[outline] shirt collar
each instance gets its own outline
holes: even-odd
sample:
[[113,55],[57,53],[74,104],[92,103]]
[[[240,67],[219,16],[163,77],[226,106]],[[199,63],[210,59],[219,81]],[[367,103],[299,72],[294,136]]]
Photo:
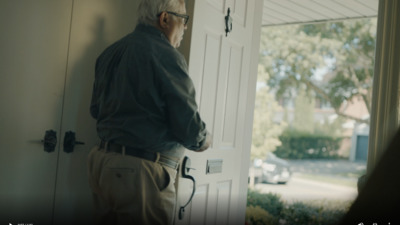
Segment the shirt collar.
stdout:
[[168,39],[167,38],[164,33],[155,27],[151,25],[143,24],[138,24],[135,29],[135,31],[143,32],[148,34],[160,37],[161,39],[170,43]]

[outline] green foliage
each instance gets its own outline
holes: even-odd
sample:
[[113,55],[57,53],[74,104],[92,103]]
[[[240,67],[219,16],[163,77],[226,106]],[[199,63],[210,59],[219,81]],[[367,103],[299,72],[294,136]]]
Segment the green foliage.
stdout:
[[[329,102],[339,115],[346,118],[355,119],[341,111],[343,103],[349,101],[355,97],[361,96],[369,111],[371,101],[375,46],[376,32],[376,18],[367,18],[355,20],[302,25],[294,25],[263,28],[260,46],[260,64],[264,65],[266,74],[270,79],[263,79],[276,91],[277,99],[284,99],[291,98],[297,94],[301,84],[306,85],[308,90],[314,92],[315,96],[324,102]],[[369,123],[368,119],[358,119],[359,122]]]
[[284,207],[284,204],[279,195],[271,193],[266,194],[262,194],[258,192],[250,190],[248,191],[247,200],[247,206],[258,206],[265,210],[270,214],[276,217],[278,217],[281,213]]
[[305,89],[304,87],[299,89],[298,95],[296,96],[295,105],[294,118],[292,126],[293,129],[305,132],[313,133],[314,131],[314,117],[315,103],[315,99],[311,97],[308,97]]
[[344,118],[343,117],[339,117],[333,120],[329,120],[328,117],[325,117],[323,122],[322,123],[318,122],[315,122],[314,125],[314,133],[322,135],[327,136],[339,137],[343,135],[343,131],[345,130],[342,126],[342,124],[346,122]]
[[285,207],[282,212],[281,216],[286,224],[296,224],[303,225],[301,224],[314,225],[322,225],[339,224],[340,220],[349,209],[346,207],[339,208],[337,207],[330,208],[325,206],[319,205],[314,205],[310,203],[300,202],[295,202]]
[[338,158],[338,151],[340,144],[341,138],[337,138],[320,134],[312,134],[303,132],[299,132],[294,130],[285,130],[280,138],[282,145],[278,147],[276,151],[274,152],[278,157],[290,159],[299,159],[334,158]]
[[337,224],[349,209],[351,202],[335,201],[329,201],[325,200],[321,201],[288,203],[281,200],[279,195],[270,193],[266,194],[262,194],[258,192],[249,190],[248,195],[248,199],[246,211],[246,222],[250,225],[274,225],[278,224],[297,225],[324,225]]
[[263,209],[259,206],[248,206],[246,209],[246,220],[247,224],[256,225],[273,225],[278,223],[277,218],[272,215],[265,210]]
[[302,202],[297,202],[288,206],[283,210],[282,215],[285,219],[285,221],[289,224],[306,224],[311,225],[310,223],[311,221],[315,222],[317,219],[321,209],[313,207],[311,207]]
[[[274,115],[280,108],[274,97],[270,92],[268,86],[264,86],[257,89],[256,96],[254,114],[253,131],[252,138],[251,159],[260,158],[265,158],[267,153],[275,150],[281,143],[279,139],[279,136],[283,131],[286,126],[286,122],[276,123],[274,122],[273,117]],[[262,77],[267,78],[267,75],[264,74],[264,67],[261,65],[259,65],[259,76]]]

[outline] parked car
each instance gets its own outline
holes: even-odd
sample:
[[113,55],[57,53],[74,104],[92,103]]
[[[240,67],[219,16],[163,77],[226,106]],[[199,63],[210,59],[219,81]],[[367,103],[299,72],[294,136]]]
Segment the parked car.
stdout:
[[254,176],[255,183],[261,182],[279,184],[286,184],[290,180],[292,173],[290,169],[290,165],[289,162],[276,156],[276,155],[269,151],[265,160],[258,159],[254,160],[254,164],[250,171]]

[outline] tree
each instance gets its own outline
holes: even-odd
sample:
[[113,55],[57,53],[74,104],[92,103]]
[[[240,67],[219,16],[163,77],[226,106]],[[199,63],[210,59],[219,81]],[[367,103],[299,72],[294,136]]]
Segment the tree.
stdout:
[[303,87],[299,86],[299,91],[296,97],[295,102],[294,120],[292,125],[292,129],[299,131],[310,133],[314,133],[314,123],[315,125],[314,116],[315,100],[316,99],[307,97],[305,87]]
[[[256,94],[255,107],[254,112],[253,133],[252,138],[251,159],[259,158],[264,159],[268,151],[273,151],[282,143],[279,141],[279,137],[283,131],[286,126],[286,122],[274,122],[274,118],[275,113],[279,110],[279,106],[274,97],[270,92],[269,87],[264,85],[256,90]],[[267,80],[267,76],[265,73],[265,68],[261,65],[259,65],[259,76]]]
[[271,27],[266,27],[262,29],[260,53],[260,63],[265,66],[265,75],[271,79],[263,79],[271,87],[277,89],[277,98],[290,98],[303,85],[307,85],[307,93],[310,97],[314,95],[322,101],[327,102],[332,106],[337,115],[363,123],[369,123],[369,118],[358,118],[345,114],[341,109],[342,104],[349,102],[355,97],[361,96],[370,113],[372,86],[376,32],[376,18],[363,19],[304,25],[294,25]]

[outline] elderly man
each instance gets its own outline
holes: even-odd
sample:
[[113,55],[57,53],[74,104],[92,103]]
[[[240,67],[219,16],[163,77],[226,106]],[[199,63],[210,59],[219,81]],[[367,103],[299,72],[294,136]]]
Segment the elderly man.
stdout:
[[175,180],[178,164],[184,153],[185,148],[198,152],[206,150],[211,145],[211,138],[197,110],[194,86],[188,74],[185,59],[176,49],[180,45],[189,17],[186,13],[184,0],[142,0],[138,9],[138,24],[133,32],[110,46],[98,57],[95,69],[95,78],[90,113],[97,121],[97,130],[102,142],[93,148],[88,157],[89,180],[93,193],[98,224],[153,224],[173,224],[176,204]]

